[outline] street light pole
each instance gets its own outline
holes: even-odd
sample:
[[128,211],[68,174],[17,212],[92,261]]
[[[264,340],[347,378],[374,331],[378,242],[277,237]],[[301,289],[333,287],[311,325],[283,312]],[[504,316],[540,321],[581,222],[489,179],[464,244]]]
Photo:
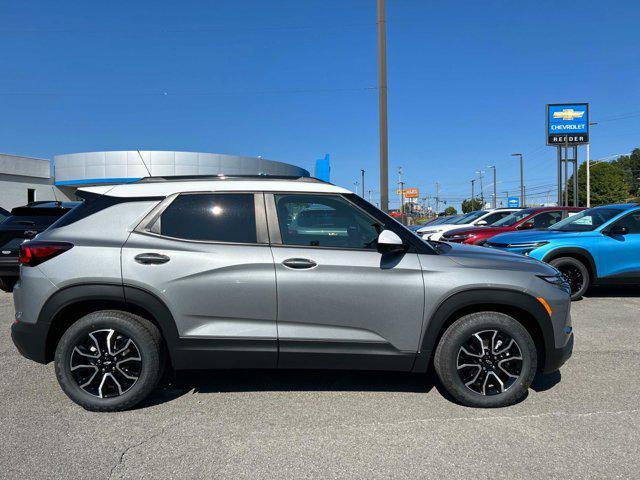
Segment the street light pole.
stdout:
[[523,154],[519,153],[514,153],[510,155],[513,156],[519,156],[520,162],[520,185],[521,207],[525,207],[524,183],[523,176]]
[[361,169],[361,197],[364,198],[365,194],[365,170],[363,169]]
[[387,83],[386,50],[386,11],[385,0],[378,0],[377,4],[378,18],[378,57],[379,95],[379,111],[380,175],[380,207],[382,211],[387,212],[389,196],[388,187],[388,142],[387,119]]
[[[590,143],[587,143],[586,146],[586,208],[590,208],[591,193],[590,190]],[[597,122],[588,123],[590,127],[598,124]]]

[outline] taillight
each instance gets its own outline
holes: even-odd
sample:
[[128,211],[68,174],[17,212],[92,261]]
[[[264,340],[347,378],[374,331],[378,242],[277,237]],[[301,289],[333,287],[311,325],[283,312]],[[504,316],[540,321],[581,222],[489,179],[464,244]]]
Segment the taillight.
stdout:
[[35,266],[44,262],[72,248],[74,244],[62,242],[30,241],[20,244],[20,252],[19,261],[22,265],[29,266]]

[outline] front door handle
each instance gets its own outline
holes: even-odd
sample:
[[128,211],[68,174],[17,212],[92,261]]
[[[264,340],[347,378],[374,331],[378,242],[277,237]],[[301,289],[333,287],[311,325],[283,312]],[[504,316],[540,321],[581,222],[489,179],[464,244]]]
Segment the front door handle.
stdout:
[[135,261],[141,264],[147,265],[150,264],[162,264],[167,262],[171,259],[168,256],[156,253],[141,253],[134,257]]
[[309,259],[303,258],[291,258],[283,261],[282,263],[287,267],[294,269],[309,269],[317,266],[317,263]]

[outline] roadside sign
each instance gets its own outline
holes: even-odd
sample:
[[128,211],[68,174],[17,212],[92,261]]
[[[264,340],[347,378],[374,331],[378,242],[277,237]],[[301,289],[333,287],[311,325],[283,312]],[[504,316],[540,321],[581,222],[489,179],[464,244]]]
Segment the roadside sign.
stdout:
[[404,190],[404,197],[407,198],[418,198],[419,196],[419,192],[418,188],[408,188]]
[[520,206],[520,198],[518,197],[508,197],[507,206],[510,208],[519,208]]
[[547,104],[547,110],[546,129],[548,145],[576,145],[589,143],[589,103],[570,103],[568,104]]

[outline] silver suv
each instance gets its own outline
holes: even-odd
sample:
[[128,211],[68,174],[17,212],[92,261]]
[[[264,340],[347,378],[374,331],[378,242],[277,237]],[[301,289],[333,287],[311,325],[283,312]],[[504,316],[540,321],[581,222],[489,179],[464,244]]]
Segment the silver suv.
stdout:
[[425,241],[349,190],[312,179],[240,178],[146,180],[130,184],[86,188],[78,192],[85,202],[21,248],[21,273],[14,291],[16,312],[11,334],[23,356],[43,364],[54,360],[56,375],[63,390],[75,402],[89,410],[112,411],[133,407],[153,391],[164,368],[181,369],[245,368],[362,369],[426,372],[432,362],[444,388],[461,404],[484,407],[504,406],[523,399],[537,371],[553,372],[570,356],[573,344],[568,286],[555,268],[523,256],[478,247]]

